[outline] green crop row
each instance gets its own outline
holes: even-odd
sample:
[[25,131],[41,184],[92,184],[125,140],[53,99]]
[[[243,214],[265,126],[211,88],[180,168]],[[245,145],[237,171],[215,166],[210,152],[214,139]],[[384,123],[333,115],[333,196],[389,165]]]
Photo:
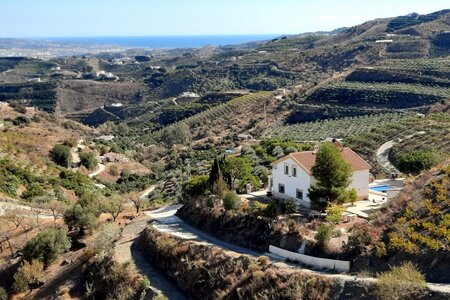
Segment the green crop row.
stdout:
[[265,137],[287,139],[291,139],[298,142],[305,141],[319,141],[328,138],[344,138],[349,136],[371,131],[373,128],[392,123],[396,123],[404,119],[410,118],[415,115],[411,113],[384,113],[386,114],[364,115],[366,116],[351,117],[313,122],[290,125],[285,125],[279,124],[267,130],[264,134]]

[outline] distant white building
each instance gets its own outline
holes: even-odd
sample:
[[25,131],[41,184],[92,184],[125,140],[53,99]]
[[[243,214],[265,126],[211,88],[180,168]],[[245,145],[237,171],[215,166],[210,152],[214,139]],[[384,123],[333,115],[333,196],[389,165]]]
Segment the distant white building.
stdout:
[[106,73],[104,70],[100,70],[102,71],[99,71],[95,73],[96,75],[96,77],[104,76]]
[[101,135],[103,136],[96,137],[95,140],[107,141],[111,141],[113,140],[115,136],[113,135]]
[[384,39],[382,40],[376,40],[375,43],[391,43],[394,41],[390,39]]
[[199,95],[197,93],[191,92],[183,92],[180,96],[180,98],[199,98]]
[[[316,184],[316,180],[312,175],[311,171],[316,162],[316,155],[315,151],[306,151],[300,152],[292,153],[272,163],[272,174],[269,178],[269,189],[275,198],[284,199],[294,199],[297,204],[310,207],[310,200],[308,196],[308,189]],[[343,157],[351,166],[353,172],[352,177],[352,181],[348,188],[355,188],[359,199],[367,199],[369,191],[369,173],[370,165],[349,148],[340,146],[338,143],[337,145]]]
[[278,88],[276,91],[277,94],[282,95],[286,95],[287,93],[287,89],[283,88]]

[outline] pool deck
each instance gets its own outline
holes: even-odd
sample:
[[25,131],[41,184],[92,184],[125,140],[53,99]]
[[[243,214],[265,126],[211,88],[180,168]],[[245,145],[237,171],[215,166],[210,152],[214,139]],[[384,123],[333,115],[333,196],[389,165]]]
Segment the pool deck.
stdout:
[[374,186],[386,185],[389,186],[396,188],[400,188],[404,186],[404,181],[407,179],[403,178],[399,178],[395,179],[380,179],[376,180],[369,184],[369,189]]
[[373,193],[369,192],[369,200],[357,201],[354,206],[348,206],[347,209],[348,212],[353,213],[363,218],[368,218],[370,213],[375,210],[380,208],[387,200],[387,199],[386,195],[382,195],[381,193]]

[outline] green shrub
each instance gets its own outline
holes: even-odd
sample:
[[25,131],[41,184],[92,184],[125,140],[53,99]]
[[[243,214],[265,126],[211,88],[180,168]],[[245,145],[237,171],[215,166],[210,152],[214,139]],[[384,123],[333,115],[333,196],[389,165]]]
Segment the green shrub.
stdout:
[[379,274],[375,292],[379,299],[399,300],[404,299],[412,299],[417,298],[426,290],[426,284],[425,277],[419,272],[414,264],[410,262],[406,262],[401,265],[392,267],[389,271]]
[[333,225],[335,225],[341,222],[342,222],[343,218],[342,214],[346,211],[345,210],[342,206],[336,205],[329,205],[327,212],[326,221],[332,224]]
[[227,192],[226,192],[224,197],[223,200],[223,205],[226,210],[235,210],[239,207],[240,203],[240,197],[234,192],[229,191]]
[[404,173],[411,173],[416,174],[425,169],[428,169],[439,162],[440,157],[435,151],[431,151],[417,150],[418,151],[413,151],[402,154],[398,157],[397,165],[400,171]]
[[252,211],[255,215],[267,217],[272,218],[276,218],[278,214],[278,207],[275,201],[271,200],[266,204],[258,202],[254,202],[252,205]]
[[69,170],[62,170],[59,175],[59,180],[55,183],[61,185],[65,188],[74,191],[77,196],[80,196],[85,193],[90,193],[95,191],[99,189],[94,185],[92,180],[87,176],[79,172],[73,172]]
[[[17,190],[19,187],[21,182],[20,179],[13,175],[9,174],[4,174],[0,172],[0,191],[1,191],[9,195],[16,196],[17,192]],[[1,164],[3,162],[1,161],[0,161]]]
[[278,206],[276,202],[272,200],[267,204],[267,206],[264,213],[265,216],[271,218],[276,218],[278,214]]
[[96,226],[98,222],[98,218],[101,212],[100,206],[96,200],[96,194],[89,193],[82,196],[78,202],[70,208],[64,212],[64,219],[65,223],[69,226],[69,230],[78,229],[80,236],[84,234],[85,230],[91,229]]
[[23,116],[19,116],[11,122],[16,126],[28,124],[30,123],[30,121],[27,117]]
[[97,259],[86,269],[85,274],[86,281],[84,286],[88,286],[92,297],[96,299],[116,299],[120,300],[133,299],[148,299],[145,297],[148,287],[148,282],[140,278],[135,271],[131,268],[129,263],[120,264],[111,256],[105,256]]
[[58,256],[63,253],[69,249],[71,245],[70,241],[67,236],[67,232],[62,229],[48,229],[41,232],[37,235],[30,239],[26,244],[23,250],[23,256],[25,260],[30,261],[34,260],[38,260],[42,262],[47,266],[57,259]]
[[264,216],[268,205],[260,202],[255,201],[252,205],[252,212],[256,215],[260,216]]
[[20,268],[14,275],[14,280],[13,289],[17,292],[24,292],[41,282],[39,281],[43,274],[43,270],[44,266],[42,262],[38,260],[32,260],[31,263],[25,261]]
[[2,287],[0,287],[0,300],[7,300],[8,298],[8,294],[4,288]]
[[142,175],[134,174],[130,174],[128,170],[122,170],[121,176],[117,181],[115,187],[117,190],[123,193],[129,193],[135,191],[141,191],[153,183],[155,179],[153,174]]
[[36,197],[44,196],[46,193],[47,192],[41,184],[37,183],[32,183],[26,187],[26,190],[21,194],[21,198],[25,199],[26,200],[30,200]]
[[[78,143],[77,139],[69,139],[65,140],[62,144],[71,148],[75,147],[79,144]],[[67,129],[69,129],[68,127]]]
[[207,175],[201,175],[199,176],[194,176],[189,179],[183,186],[183,194],[184,196],[193,197],[197,197],[206,196],[208,192],[209,188],[209,176]]
[[359,255],[365,250],[367,246],[373,242],[373,238],[370,235],[371,228],[369,224],[365,223],[355,223],[349,230],[350,236],[349,234],[348,240],[347,247],[349,251]]
[[292,199],[285,199],[287,200],[283,200],[280,205],[280,212],[284,214],[294,213],[296,210],[296,204],[294,200]]
[[53,147],[53,148],[50,153],[53,161],[57,164],[66,168],[70,166],[72,162],[72,156],[70,148],[67,146],[58,144]]
[[109,171],[110,175],[114,176],[118,176],[120,174],[119,169],[117,165],[111,165],[109,169]]
[[90,152],[80,152],[79,155],[81,165],[85,166],[88,170],[90,170],[94,169],[97,165],[98,162],[96,157],[94,153]]
[[332,236],[333,232],[333,231],[332,227],[326,224],[321,224],[318,228],[317,233],[315,237],[317,241],[320,246],[325,247],[329,242]]
[[104,225],[101,231],[97,236],[94,243],[94,248],[95,252],[104,255],[110,255],[114,247],[114,242],[120,239],[121,231],[117,224],[113,223],[108,224]]

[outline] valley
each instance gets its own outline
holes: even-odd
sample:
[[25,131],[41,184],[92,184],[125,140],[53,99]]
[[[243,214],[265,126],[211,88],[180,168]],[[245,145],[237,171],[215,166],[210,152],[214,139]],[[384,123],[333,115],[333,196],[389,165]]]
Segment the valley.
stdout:
[[[450,9],[429,14],[416,14],[371,20],[356,26],[325,32],[283,36],[244,44],[166,49],[91,47],[37,43],[34,47],[62,47],[50,56],[0,57],[0,299],[425,299],[446,299],[450,294],[450,192],[450,34]],[[0,50],[18,42],[0,39]]]

